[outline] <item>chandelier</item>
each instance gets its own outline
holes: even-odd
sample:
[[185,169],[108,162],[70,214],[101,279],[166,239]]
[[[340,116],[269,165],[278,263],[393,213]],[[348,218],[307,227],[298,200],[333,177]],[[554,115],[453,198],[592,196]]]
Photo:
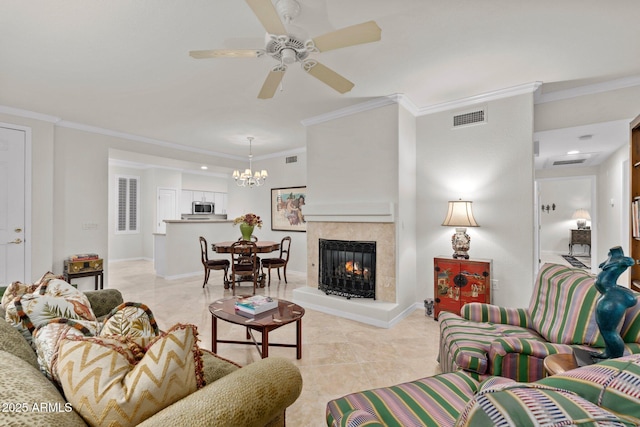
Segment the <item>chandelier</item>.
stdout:
[[252,143],[253,137],[248,137],[250,147],[249,156],[249,168],[242,172],[241,174],[239,170],[234,170],[233,175],[232,175],[235,180],[237,185],[243,187],[250,187],[259,186],[263,185],[268,176],[268,174],[266,170],[252,172]]

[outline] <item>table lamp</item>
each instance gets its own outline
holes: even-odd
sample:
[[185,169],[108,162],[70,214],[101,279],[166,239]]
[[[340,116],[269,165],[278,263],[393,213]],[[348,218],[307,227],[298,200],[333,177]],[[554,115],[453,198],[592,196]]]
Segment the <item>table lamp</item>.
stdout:
[[590,216],[587,210],[583,209],[577,209],[572,216],[572,219],[576,219],[577,221],[577,228],[580,229],[585,229],[586,227],[586,222],[587,220],[591,220]]
[[468,251],[470,247],[470,238],[466,233],[466,227],[477,227],[479,226],[475,220],[472,211],[472,202],[459,200],[457,201],[448,201],[448,211],[442,226],[454,226],[456,231],[451,240],[454,251],[453,256],[454,259],[460,258],[469,259]]

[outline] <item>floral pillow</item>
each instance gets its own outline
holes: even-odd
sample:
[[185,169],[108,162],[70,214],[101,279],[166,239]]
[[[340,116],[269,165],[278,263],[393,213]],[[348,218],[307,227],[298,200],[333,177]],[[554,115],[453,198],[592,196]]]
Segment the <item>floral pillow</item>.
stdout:
[[96,321],[88,299],[83,293],[61,279],[53,278],[42,283],[31,293],[26,293],[21,296],[17,297],[6,306],[6,321],[18,329],[29,343],[32,344],[32,334],[38,326],[48,323],[51,319],[62,318],[74,320]]
[[60,343],[57,367],[57,376],[67,399],[90,426],[120,425],[125,426],[136,425],[203,386],[201,353],[197,344],[197,330],[195,326],[178,324],[159,336],[145,348],[138,346],[134,337],[67,337]]
[[9,303],[13,301],[17,297],[21,296],[27,293],[32,293],[39,286],[36,284],[29,285],[17,281],[10,284],[5,291],[2,297],[1,304],[3,307],[7,307]]
[[64,277],[53,273],[49,271],[40,277],[37,281],[32,284],[25,284],[18,281],[12,283],[8,286],[3,295],[0,304],[5,307],[12,301],[17,297],[21,296],[27,293],[33,293],[36,288],[42,284],[52,279],[64,279]]
[[[102,324],[97,321],[79,320],[74,320],[66,318],[60,318],[52,319],[38,326],[33,333],[33,341],[41,371],[51,380],[59,382],[56,373],[59,345],[63,339],[73,336],[99,336],[119,339],[122,342],[132,343],[133,353],[144,354],[144,349],[153,339],[160,334],[152,312],[145,304],[126,302],[113,309]],[[131,338],[128,342],[126,338]]]
[[46,377],[53,381],[58,382],[58,378],[55,377],[59,343],[64,339],[70,336],[93,336],[97,334],[99,323],[96,321],[77,321],[69,319],[59,318],[51,320],[47,323],[36,328],[33,334],[33,344],[35,348],[38,362],[40,369]]
[[154,337],[159,335],[159,330],[153,314],[147,306],[141,303],[125,302],[112,310],[110,314],[105,318],[100,332],[100,336],[106,336],[113,335],[139,337]]

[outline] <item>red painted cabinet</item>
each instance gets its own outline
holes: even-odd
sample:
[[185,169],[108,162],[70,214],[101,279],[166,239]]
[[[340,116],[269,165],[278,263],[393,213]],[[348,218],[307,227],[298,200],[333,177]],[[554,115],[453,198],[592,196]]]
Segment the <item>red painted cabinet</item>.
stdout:
[[484,259],[472,260],[454,259],[450,257],[435,257],[434,262],[434,319],[437,320],[440,311],[448,311],[459,314],[462,306],[470,302],[476,302],[491,303],[491,275],[492,261]]

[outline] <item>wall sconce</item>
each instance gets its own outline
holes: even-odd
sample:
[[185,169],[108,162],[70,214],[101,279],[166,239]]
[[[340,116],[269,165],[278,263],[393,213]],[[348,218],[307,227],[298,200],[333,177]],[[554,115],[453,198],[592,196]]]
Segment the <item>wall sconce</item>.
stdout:
[[551,210],[555,211],[556,207],[556,204],[554,203],[551,205],[547,204],[546,206],[544,205],[542,205],[542,211],[545,212],[545,210],[548,214],[550,210]]
[[455,259],[460,258],[469,259],[468,251],[470,247],[470,238],[466,233],[466,227],[477,227],[479,226],[475,220],[472,211],[472,201],[448,201],[448,211],[442,226],[454,226],[456,231],[451,240],[454,251],[453,258]]

